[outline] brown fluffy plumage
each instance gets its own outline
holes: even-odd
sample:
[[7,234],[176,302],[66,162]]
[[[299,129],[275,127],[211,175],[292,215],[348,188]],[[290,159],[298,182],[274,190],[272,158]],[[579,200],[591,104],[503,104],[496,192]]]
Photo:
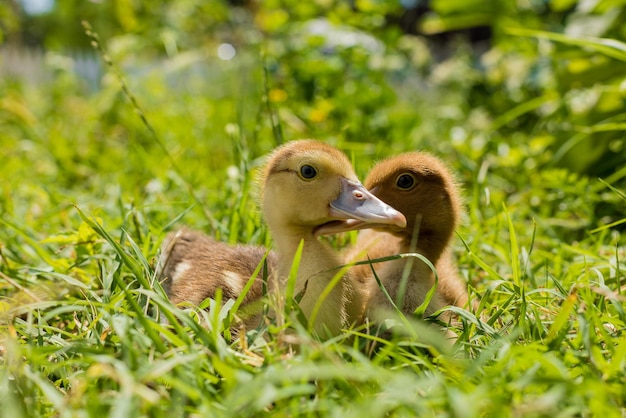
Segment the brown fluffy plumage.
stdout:
[[[270,253],[268,259],[270,288],[275,288],[280,293],[284,291],[294,257],[301,242],[303,249],[295,281],[295,295],[306,289],[300,303],[300,308],[307,318],[313,321],[313,328],[320,336],[335,335],[350,321],[345,306],[356,302],[351,299],[354,293],[348,278],[341,280],[318,306],[322,294],[336,273],[336,268],[344,264],[338,252],[317,238],[322,234],[352,230],[351,226],[342,224],[344,220],[356,218],[361,225],[371,223],[404,226],[406,221],[400,213],[380,201],[360,184],[347,157],[334,147],[312,140],[291,141],[276,149],[270,156],[261,180],[261,205],[263,214],[275,242],[276,254]],[[231,247],[214,241],[204,235],[184,231],[173,235],[162,247],[163,268],[160,276],[166,278],[165,286],[172,301],[198,303],[207,297],[212,297],[219,286],[226,297],[235,297],[258,265],[266,249],[252,246]],[[261,282],[257,278],[243,305],[260,298]]]
[[[365,183],[368,189],[386,203],[403,213],[407,220],[406,228],[387,227],[360,231],[356,246],[349,252],[352,258],[363,258],[363,254],[372,259],[404,253],[420,253],[435,265],[439,279],[438,287],[425,313],[430,314],[447,305],[464,306],[467,302],[467,291],[454,263],[449,246],[462,212],[462,207],[457,186],[448,167],[438,158],[423,152],[410,152],[380,162],[370,172]],[[388,293],[403,313],[410,315],[423,303],[428,292],[435,284],[433,272],[425,263],[416,258],[405,258],[397,260],[373,264],[374,269]],[[367,317],[374,317],[378,309],[391,307],[388,300],[375,282],[370,265],[355,266],[354,276],[367,288],[367,302],[364,307]],[[403,277],[406,277],[403,300],[398,300],[402,290]]]
[[267,270],[262,266],[251,287],[245,296],[242,305],[245,309],[241,313],[247,328],[255,327],[258,323],[260,309],[255,309],[253,303],[259,301],[263,295],[263,278],[270,280],[270,272],[275,270],[277,261],[275,254],[260,246],[244,245],[231,246],[214,240],[206,234],[186,229],[182,229],[168,235],[162,245],[159,272],[160,279],[164,279],[163,285],[172,303],[188,302],[194,305],[198,305],[207,298],[215,298],[217,291],[221,289],[224,300],[237,298],[267,253]]

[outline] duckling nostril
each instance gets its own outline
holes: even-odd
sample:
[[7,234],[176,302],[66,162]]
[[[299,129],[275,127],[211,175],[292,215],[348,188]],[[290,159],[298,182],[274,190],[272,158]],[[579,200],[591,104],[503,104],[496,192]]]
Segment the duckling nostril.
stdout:
[[359,200],[363,200],[365,198],[364,194],[358,191],[354,191],[353,194],[354,197]]

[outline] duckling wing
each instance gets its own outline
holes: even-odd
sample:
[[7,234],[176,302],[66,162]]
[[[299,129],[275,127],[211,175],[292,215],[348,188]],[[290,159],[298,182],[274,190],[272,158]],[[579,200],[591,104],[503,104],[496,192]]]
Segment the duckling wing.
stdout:
[[[246,284],[266,255],[267,251],[264,247],[248,245],[231,246],[227,244],[216,241],[207,235],[196,231],[182,230],[170,235],[163,244],[161,258],[162,262],[159,277],[162,281],[168,296],[173,303],[188,302],[197,305],[207,298],[214,298],[218,289],[222,290],[223,299],[233,299],[238,297]],[[276,256],[270,252],[267,256],[267,272],[263,266],[245,297],[244,304],[260,299],[263,294],[263,278],[270,276],[276,265]]]

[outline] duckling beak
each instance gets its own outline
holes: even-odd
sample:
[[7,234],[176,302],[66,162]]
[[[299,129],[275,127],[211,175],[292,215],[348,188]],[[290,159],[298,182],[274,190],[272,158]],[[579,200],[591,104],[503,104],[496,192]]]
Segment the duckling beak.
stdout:
[[342,190],[339,196],[333,201],[330,204],[329,216],[335,220],[317,227],[315,232],[315,236],[319,236],[358,229],[363,229],[375,225],[392,225],[401,228],[406,228],[406,220],[404,215],[383,202],[370,192],[360,183],[349,180],[345,178],[341,178]]

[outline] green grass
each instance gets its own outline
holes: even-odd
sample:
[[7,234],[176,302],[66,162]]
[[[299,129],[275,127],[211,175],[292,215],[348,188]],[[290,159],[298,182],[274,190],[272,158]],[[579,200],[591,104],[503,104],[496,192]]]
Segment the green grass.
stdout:
[[[180,74],[152,68],[144,78],[126,77],[123,90],[115,73],[106,74],[101,91],[85,96],[79,80],[59,68],[49,85],[0,83],[0,145],[3,151],[0,192],[0,399],[3,416],[336,416],[539,417],[624,417],[626,405],[626,289],[626,246],[623,232],[624,170],[618,171],[607,182],[552,165],[547,159],[552,141],[523,128],[511,139],[497,129],[532,108],[491,118],[495,131],[481,134],[480,115],[467,108],[466,141],[454,140],[461,122],[445,112],[465,94],[458,85],[442,84],[432,100],[413,106],[400,90],[395,101],[374,109],[379,120],[391,120],[384,137],[345,98],[334,103],[338,110],[319,125],[297,123],[311,104],[295,98],[293,103],[267,101],[267,95],[277,82],[252,51],[238,67],[231,63],[205,63],[212,84],[172,57],[163,66],[182,66]],[[462,319],[450,344],[419,321],[408,320],[390,340],[377,339],[356,328],[328,341],[315,340],[303,327],[293,324],[301,344],[296,352],[284,340],[284,329],[270,324],[263,339],[254,331],[232,342],[228,330],[234,316],[235,303],[207,300],[201,307],[174,308],[167,300],[153,273],[158,248],[166,233],[181,224],[204,230],[222,241],[272,244],[256,207],[256,176],[265,156],[282,138],[317,136],[347,151],[362,179],[376,159],[396,152],[428,148],[449,162],[459,173],[468,212],[455,243],[460,268],[477,309],[473,312],[452,308]],[[339,237],[335,244],[345,246],[351,237]],[[536,126],[555,121],[547,114]]]

